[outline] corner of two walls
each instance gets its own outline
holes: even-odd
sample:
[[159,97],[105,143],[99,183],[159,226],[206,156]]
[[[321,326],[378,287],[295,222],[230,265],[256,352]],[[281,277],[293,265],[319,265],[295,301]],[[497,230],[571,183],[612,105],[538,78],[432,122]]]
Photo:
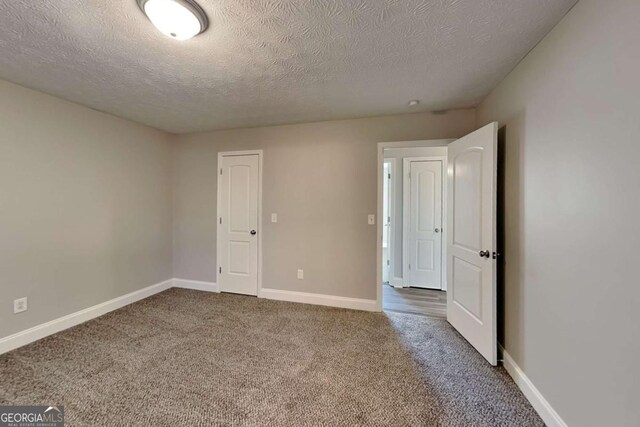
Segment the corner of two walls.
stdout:
[[[367,214],[376,212],[376,152],[377,142],[457,137],[471,131],[475,125],[474,110],[457,110],[444,115],[418,114],[180,135],[172,135],[42,93],[0,80],[0,139],[0,180],[7,184],[0,216],[2,291],[2,307],[0,311],[0,337],[7,337],[119,298],[173,278],[215,282],[217,152],[260,148],[264,150],[264,216],[277,211],[281,217],[277,225],[265,220],[263,282],[265,287],[355,298],[375,299],[376,229],[366,223]],[[29,311],[13,315],[13,299],[29,297]],[[305,281],[296,280],[296,268],[305,268]]]
[[[0,214],[0,269],[1,273],[0,339],[139,290],[171,278],[172,234],[170,180],[171,153],[167,136],[162,132],[33,90],[0,80],[0,180],[3,184]],[[28,297],[28,311],[13,315],[13,299]]]

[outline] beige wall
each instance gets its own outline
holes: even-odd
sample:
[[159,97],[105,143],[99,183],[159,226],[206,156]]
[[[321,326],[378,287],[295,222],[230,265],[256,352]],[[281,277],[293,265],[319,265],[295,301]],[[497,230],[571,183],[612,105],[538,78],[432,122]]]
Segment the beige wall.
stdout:
[[569,14],[481,105],[478,112],[480,125],[495,119],[506,125],[506,202],[507,206],[506,279],[506,349],[569,426],[636,426],[640,424],[640,367],[640,279],[635,269],[639,261],[640,225],[640,47],[640,2],[636,0],[581,0]]
[[[175,146],[174,209],[174,276],[178,278],[207,281],[216,281],[216,221],[217,155],[219,151],[264,149],[263,208],[263,287],[357,298],[376,299],[376,227],[367,225],[367,214],[376,213],[376,155],[377,143],[385,141],[450,138],[460,137],[475,128],[475,110],[458,110],[443,115],[419,114],[213,132],[180,136]],[[304,269],[304,280],[296,280],[297,268]],[[270,223],[271,213],[278,213],[278,224]]]
[[[0,80],[0,338],[8,335],[171,278],[171,152],[167,135],[157,131]],[[13,315],[13,299],[28,296],[29,310],[23,313]]]

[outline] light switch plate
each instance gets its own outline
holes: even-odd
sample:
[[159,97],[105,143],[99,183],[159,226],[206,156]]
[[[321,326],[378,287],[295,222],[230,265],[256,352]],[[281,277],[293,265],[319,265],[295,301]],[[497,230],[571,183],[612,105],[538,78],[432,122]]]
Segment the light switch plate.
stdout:
[[302,280],[304,275],[303,271],[302,269],[298,269],[297,272],[297,279]]
[[271,216],[271,222],[273,223],[277,223],[278,219],[277,218],[277,213],[272,213]]
[[375,225],[375,215],[373,214],[369,214],[368,217],[368,225]]

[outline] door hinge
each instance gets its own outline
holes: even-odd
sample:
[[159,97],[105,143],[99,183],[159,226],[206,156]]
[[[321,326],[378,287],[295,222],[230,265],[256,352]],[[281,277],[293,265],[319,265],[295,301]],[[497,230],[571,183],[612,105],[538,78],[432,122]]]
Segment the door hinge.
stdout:
[[219,268],[219,272],[221,275],[222,270],[220,266]]
[[388,177],[389,181],[391,179],[391,175],[389,172]]
[[224,174],[223,173],[223,169],[221,167],[220,171],[220,175]]
[[411,270],[411,264],[408,264],[408,269]]
[[391,218],[392,217],[388,216],[388,221],[389,225],[391,222]]
[[387,260],[386,263],[389,267],[390,264],[390,260]]
[[220,217],[219,220],[219,224],[222,224],[222,217]]

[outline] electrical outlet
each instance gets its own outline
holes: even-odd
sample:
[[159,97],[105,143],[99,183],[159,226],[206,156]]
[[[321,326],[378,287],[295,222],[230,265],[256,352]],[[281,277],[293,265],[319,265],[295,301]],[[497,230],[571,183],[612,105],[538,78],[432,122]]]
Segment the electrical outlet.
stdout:
[[368,225],[375,225],[375,215],[373,214],[369,214],[368,217]]
[[271,216],[271,222],[273,223],[277,223],[278,219],[277,218],[277,213],[272,213]]
[[27,311],[28,307],[27,297],[26,297],[14,300],[14,314],[16,314],[22,312]]
[[298,269],[297,272],[297,279],[302,280],[304,276],[303,270],[302,269]]

